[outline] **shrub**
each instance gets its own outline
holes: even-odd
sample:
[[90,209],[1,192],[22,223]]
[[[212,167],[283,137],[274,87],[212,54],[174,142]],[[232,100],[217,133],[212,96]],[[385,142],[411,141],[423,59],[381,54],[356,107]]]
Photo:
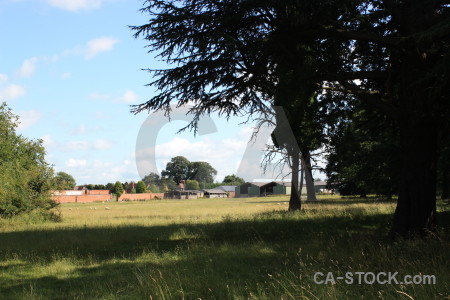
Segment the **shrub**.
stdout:
[[0,107],[0,200],[0,217],[10,217],[25,213],[30,213],[35,210],[48,211],[58,205],[55,201],[51,200],[50,195],[50,186],[53,175],[53,171],[49,164],[45,161],[45,150],[42,144],[43,140],[30,140],[20,135],[16,134],[16,129],[18,122],[18,117],[12,113],[4,102]]

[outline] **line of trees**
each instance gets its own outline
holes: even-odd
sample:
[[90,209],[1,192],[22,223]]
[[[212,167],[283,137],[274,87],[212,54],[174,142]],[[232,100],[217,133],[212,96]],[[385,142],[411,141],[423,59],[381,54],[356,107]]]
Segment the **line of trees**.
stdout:
[[[240,1],[223,1],[195,0],[175,1],[145,1],[141,12],[151,15],[148,24],[131,27],[137,37],[142,37],[149,42],[148,48],[168,63],[169,67],[162,70],[149,70],[156,79],[150,83],[160,91],[146,102],[133,107],[132,112],[163,110],[170,114],[170,104],[175,100],[181,105],[189,103],[194,104],[190,111],[194,118],[189,127],[196,129],[200,116],[214,112],[227,116],[267,112],[274,105],[283,107],[300,149],[293,152],[293,143],[280,141],[275,145],[287,150],[293,162],[292,168],[297,170],[301,162],[309,173],[311,153],[318,149],[327,149],[329,162],[326,170],[332,180],[362,194],[384,185],[382,193],[399,195],[391,231],[391,235],[422,235],[436,231],[436,204],[437,186],[441,188],[444,195],[449,192],[449,161],[447,157],[449,147],[450,93],[450,53],[450,9],[446,1],[389,0],[297,1],[250,0]],[[290,207],[300,209],[299,198],[292,195]]]
[[[100,184],[85,184],[83,186],[90,190],[100,189],[98,190],[106,189],[120,197],[124,192],[135,193],[144,193],[148,192],[157,193],[175,190],[181,181],[185,180],[185,189],[191,190],[195,190],[213,188],[222,185],[241,185],[245,180],[233,174],[225,176],[223,183],[214,182],[214,178],[217,172],[208,162],[190,162],[186,157],[180,156],[175,156],[166,164],[166,168],[159,174],[152,172],[145,176],[142,180],[137,182],[132,189],[132,182],[126,182],[122,183],[118,181],[114,183]],[[60,189],[73,189],[75,182],[69,174],[63,172],[59,172],[54,181],[54,186],[69,188],[58,188]]]
[[161,172],[161,176],[153,172],[143,178],[143,182],[148,186],[152,186],[161,191],[174,190],[179,183],[184,180],[186,184],[185,188],[191,190],[205,189],[212,188],[222,185],[241,185],[245,180],[233,174],[225,176],[225,177],[222,183],[214,182],[214,178],[217,172],[208,162],[190,162],[185,156],[175,156],[166,164],[166,168]]

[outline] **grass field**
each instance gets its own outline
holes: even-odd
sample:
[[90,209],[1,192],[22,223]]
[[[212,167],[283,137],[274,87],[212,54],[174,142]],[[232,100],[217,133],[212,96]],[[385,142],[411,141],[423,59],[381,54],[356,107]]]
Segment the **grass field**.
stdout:
[[[302,212],[286,213],[288,198],[265,198],[231,199],[166,200],[143,202],[66,204],[59,207],[63,221],[58,223],[42,222],[34,216],[11,220],[0,220],[0,299],[450,299],[450,206],[439,203],[440,238],[422,241],[392,241],[386,238],[395,204],[374,199],[340,199],[336,197],[321,197],[319,203],[304,203]],[[342,276],[347,272],[399,272],[398,279],[402,280],[404,275],[436,275],[436,284],[347,284],[342,280],[337,280],[336,284],[315,284],[314,277],[315,272],[332,272],[334,276]]]

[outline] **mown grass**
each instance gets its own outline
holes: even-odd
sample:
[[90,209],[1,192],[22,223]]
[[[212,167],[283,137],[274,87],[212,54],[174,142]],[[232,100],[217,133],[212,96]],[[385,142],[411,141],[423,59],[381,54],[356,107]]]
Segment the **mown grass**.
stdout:
[[[444,299],[450,297],[450,207],[439,202],[440,239],[413,241],[390,241],[387,235],[395,203],[373,199],[339,199],[335,197],[322,197],[318,203],[304,203],[302,212],[286,213],[287,197],[276,198],[173,200],[163,200],[148,202],[73,204],[62,205],[60,209],[63,221],[59,223],[46,223],[30,218],[0,221],[0,299],[323,299]],[[436,285],[414,285],[346,284],[341,280],[335,284],[319,285],[313,282],[313,274],[332,272],[336,276],[358,271],[369,272],[399,272],[400,276],[421,274],[436,275]]]

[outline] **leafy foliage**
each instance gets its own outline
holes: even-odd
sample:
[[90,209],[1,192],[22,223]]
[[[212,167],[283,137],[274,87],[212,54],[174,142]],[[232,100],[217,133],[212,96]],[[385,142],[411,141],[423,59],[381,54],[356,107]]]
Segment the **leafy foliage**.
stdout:
[[138,181],[138,183],[136,185],[136,193],[145,193],[146,191],[146,184],[142,181]]
[[190,161],[186,158],[182,156],[177,156],[172,158],[170,162],[167,163],[166,168],[166,169],[161,172],[161,176],[167,178],[171,178],[177,183],[182,182],[180,181],[185,180],[190,177],[189,176],[191,172],[190,165]]
[[214,176],[218,173],[209,163],[205,162],[191,162],[186,158],[182,156],[176,156],[166,165],[166,169],[161,172],[161,177],[168,179],[172,179],[175,183],[179,183],[183,180],[195,180],[199,182],[203,186],[214,183]]
[[120,197],[123,194],[125,190],[121,182],[120,181],[116,181],[116,183],[114,185],[114,193],[118,196],[116,197]]
[[224,185],[235,185],[237,186],[242,184],[246,182],[245,181],[243,178],[239,177],[234,174],[230,175],[228,175],[224,177],[224,179],[222,183]]
[[189,179],[195,180],[203,184],[210,184],[214,182],[214,176],[217,175],[217,171],[208,163],[206,162],[191,162],[190,165]]
[[149,188],[149,190],[153,193],[159,193],[161,192],[157,185],[153,184],[151,184]]
[[[76,182],[74,178],[69,174],[64,172],[58,172],[54,178],[53,177],[53,181],[52,188],[56,190],[71,190],[75,188]],[[90,187],[86,187],[89,189],[94,189],[94,185]]]
[[29,213],[35,210],[48,211],[58,205],[52,199],[51,201],[49,192],[53,175],[53,171],[49,164],[45,161],[45,151],[41,140],[30,140],[16,133],[16,129],[18,122],[18,117],[12,113],[4,102],[0,107],[0,183],[0,216],[9,217],[24,213]]
[[369,112],[362,110],[352,115],[352,121],[348,123],[341,123],[341,127],[331,141],[329,149],[328,162],[326,169],[327,175],[329,179],[328,184],[338,189],[341,195],[359,195],[364,196],[368,194],[373,194],[384,195],[389,197],[396,193],[397,189],[398,175],[398,144],[394,130],[380,130],[380,124],[386,127],[395,128],[395,124],[392,124],[387,118],[384,121],[376,120],[382,116],[373,112]]
[[159,175],[157,173],[151,172],[151,173],[145,176],[142,180],[146,185],[152,185],[150,184],[159,185],[161,180],[161,179]]
[[187,180],[186,183],[185,189],[188,190],[198,190],[200,189],[199,182],[196,180]]

